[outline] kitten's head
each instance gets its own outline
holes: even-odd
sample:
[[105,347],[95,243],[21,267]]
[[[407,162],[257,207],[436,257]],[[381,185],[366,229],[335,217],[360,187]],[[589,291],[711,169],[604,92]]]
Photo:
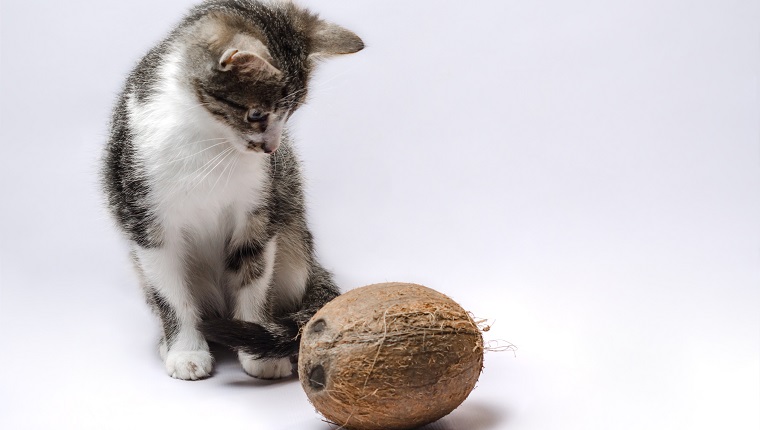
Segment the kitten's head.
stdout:
[[356,52],[364,48],[362,40],[350,31],[320,19],[315,15],[290,3],[233,2],[244,7],[230,8],[230,2],[218,1],[206,5],[202,16],[194,27],[189,58],[190,79],[200,102],[215,119],[226,126],[237,137],[230,141],[239,151],[273,153],[279,146],[285,121],[305,101],[309,76],[316,61],[320,58]]

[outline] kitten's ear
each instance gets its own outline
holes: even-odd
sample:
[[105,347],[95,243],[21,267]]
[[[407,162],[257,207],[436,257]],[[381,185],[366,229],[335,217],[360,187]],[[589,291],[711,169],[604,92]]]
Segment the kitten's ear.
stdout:
[[228,49],[222,54],[218,65],[220,70],[224,71],[228,71],[232,70],[243,73],[262,74],[274,76],[280,75],[281,71],[275,67],[262,57],[250,51],[242,51],[235,49]]
[[315,57],[322,57],[345,54],[349,54],[357,52],[364,48],[364,43],[356,34],[340,26],[326,22],[321,22],[312,35],[312,47],[310,56]]

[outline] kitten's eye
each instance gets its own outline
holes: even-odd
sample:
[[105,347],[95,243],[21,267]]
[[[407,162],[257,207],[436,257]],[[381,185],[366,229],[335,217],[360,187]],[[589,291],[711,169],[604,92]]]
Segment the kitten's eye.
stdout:
[[250,110],[247,115],[247,121],[250,122],[263,122],[267,120],[268,116],[269,115],[256,110]]

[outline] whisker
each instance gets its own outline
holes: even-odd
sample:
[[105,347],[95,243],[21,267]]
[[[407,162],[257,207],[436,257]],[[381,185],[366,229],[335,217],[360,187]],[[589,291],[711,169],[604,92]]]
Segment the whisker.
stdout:
[[219,137],[215,138],[212,138],[195,141],[187,142],[182,145],[184,146],[191,145],[195,144],[200,143],[211,141],[221,140],[225,140],[228,138],[224,137]]
[[344,69],[343,71],[336,73],[330,77],[323,81],[316,81],[311,84],[311,90],[317,90],[324,89],[325,84],[332,82],[339,78],[346,76],[352,73],[354,69]]
[[211,104],[206,102],[203,102],[193,105],[186,109],[180,112],[181,113],[183,114],[186,113],[191,110],[194,109],[201,107],[210,105]]
[[285,145],[282,145],[282,146],[278,152],[279,153],[281,168],[281,172],[286,173],[288,167],[286,153],[289,149],[289,147]]
[[194,183],[196,179],[202,175],[208,168],[212,164],[221,157],[227,154],[227,152],[233,150],[233,147],[229,147],[224,150],[209,160],[205,163],[198,169],[192,173],[185,176],[185,180],[190,176],[195,175],[190,182]]
[[285,96],[282,100],[285,102],[290,102],[291,100],[307,90],[306,88],[301,88],[303,89],[298,89]]
[[[156,167],[161,167],[194,157],[202,153],[218,146],[230,142],[225,139],[224,141],[216,143],[201,150],[193,154],[188,155],[180,158],[175,158],[171,160],[160,164],[154,166]],[[196,143],[204,142],[205,141],[200,141]]]
[[277,170],[277,163],[278,153],[276,150],[273,154],[273,170],[272,175],[273,177],[276,176]]
[[222,153],[225,154],[214,166],[210,168],[200,180],[196,182],[194,186],[190,189],[192,190],[194,189],[204,181],[208,175],[212,173],[227,157],[227,156],[235,149],[230,147],[226,150]]
[[[210,192],[209,190],[209,194],[211,194],[219,181],[223,176],[232,163],[231,161],[228,161],[223,169],[219,174],[216,180],[212,186]],[[232,151],[219,162],[221,163],[228,159],[230,156],[234,157],[236,152]]]
[[238,164],[241,157],[237,157],[232,161],[233,166],[230,170],[228,174],[227,180],[225,184],[225,188],[227,188],[229,184],[231,177]]

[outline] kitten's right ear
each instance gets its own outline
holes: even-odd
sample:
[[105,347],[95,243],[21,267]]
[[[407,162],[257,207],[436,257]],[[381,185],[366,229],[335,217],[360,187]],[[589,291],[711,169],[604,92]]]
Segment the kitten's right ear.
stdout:
[[323,21],[317,26],[312,35],[312,51],[310,56],[317,57],[327,57],[336,55],[351,54],[359,51],[363,49],[365,45],[361,38],[351,31],[338,25]]
[[219,70],[224,71],[234,71],[242,73],[255,74],[263,74],[273,76],[281,75],[281,71],[275,67],[262,57],[252,52],[239,50],[231,48],[226,50],[222,55],[218,64]]

